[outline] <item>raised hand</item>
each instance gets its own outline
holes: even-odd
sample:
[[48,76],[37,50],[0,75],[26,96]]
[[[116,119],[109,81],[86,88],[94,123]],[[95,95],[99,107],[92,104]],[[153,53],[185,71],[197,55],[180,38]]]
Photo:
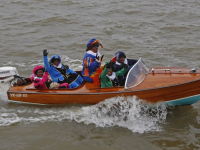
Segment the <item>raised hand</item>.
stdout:
[[96,60],[99,61],[99,57],[97,53],[96,56]]
[[103,59],[104,55],[101,56],[101,62]]
[[113,67],[115,63],[110,61],[110,62],[106,64],[106,68],[108,68],[108,69]]
[[43,51],[43,56],[47,56],[49,52],[48,53],[46,49],[44,50]]

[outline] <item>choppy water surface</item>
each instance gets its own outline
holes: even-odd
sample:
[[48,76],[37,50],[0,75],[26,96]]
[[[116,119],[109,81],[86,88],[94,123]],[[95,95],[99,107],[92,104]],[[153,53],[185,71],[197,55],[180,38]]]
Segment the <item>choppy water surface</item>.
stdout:
[[[155,0],[141,1],[137,0],[131,1],[103,1],[90,0],[80,1],[60,0],[56,1],[50,0],[36,0],[32,1],[24,0],[7,0],[0,2],[0,51],[1,57],[0,62],[0,66],[15,66],[18,70],[21,76],[28,76],[31,74],[33,67],[39,64],[43,66],[42,55],[42,50],[46,48],[49,52],[49,57],[55,54],[59,54],[62,58],[63,62],[69,65],[73,70],[81,70],[81,66],[82,58],[85,52],[86,44],[90,38],[98,38],[105,48],[101,50],[101,54],[105,54],[103,62],[107,61],[119,50],[126,52],[127,57],[137,59],[141,57],[151,66],[170,66],[195,68],[200,69],[200,36],[200,2],[195,0],[181,0],[173,1]],[[161,103],[153,107],[135,97],[118,97],[112,98],[93,106],[81,105],[51,106],[36,106],[7,103],[4,92],[0,90],[0,141],[1,149],[103,149],[142,149],[200,149],[200,102],[190,106],[185,106],[167,109]],[[114,105],[120,102],[120,106]]]

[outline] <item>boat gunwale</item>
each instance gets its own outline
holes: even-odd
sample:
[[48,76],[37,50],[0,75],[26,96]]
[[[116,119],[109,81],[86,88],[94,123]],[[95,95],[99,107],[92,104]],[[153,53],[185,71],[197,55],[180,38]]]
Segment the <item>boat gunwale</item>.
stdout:
[[[37,91],[37,92],[27,92],[23,91],[25,92],[11,91],[10,88],[7,92],[7,94],[14,93],[24,93],[28,94],[26,93],[31,94],[45,94],[49,95],[47,94],[60,95],[84,95],[97,94],[95,95],[104,94],[110,94],[121,93],[125,93],[138,92],[152,90],[167,88],[173,87],[181,85],[188,84],[193,82],[200,81],[200,79],[196,79],[198,80],[193,80],[191,81],[178,84],[171,85],[169,86],[165,86],[156,88],[152,88],[137,90],[127,90],[115,92],[94,92],[90,93],[92,92],[82,93],[54,93],[38,92],[38,90],[39,89],[32,89],[33,91]],[[68,91],[68,89],[50,89],[53,90],[61,90],[65,91],[64,90]],[[40,91],[44,91],[49,89],[43,89],[39,90]],[[112,88],[114,87],[112,87],[105,87],[109,89]],[[102,89],[101,86],[100,88],[96,88],[97,89]],[[118,88],[124,88],[122,87],[124,86],[120,87]],[[95,91],[95,87],[94,89]],[[71,90],[73,90],[72,88]]]

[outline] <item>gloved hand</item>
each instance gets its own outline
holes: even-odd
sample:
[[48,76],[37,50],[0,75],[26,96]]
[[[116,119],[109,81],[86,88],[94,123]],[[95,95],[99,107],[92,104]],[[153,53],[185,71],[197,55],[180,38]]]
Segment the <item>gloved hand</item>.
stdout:
[[103,59],[104,55],[101,56],[101,62]]
[[96,58],[95,58],[97,62],[100,62],[98,54],[96,54]]
[[65,65],[63,65],[66,70],[70,69],[69,68],[69,66]]
[[43,56],[47,56],[49,52],[48,53],[46,49],[44,50],[43,51]]
[[113,68],[115,64],[115,62],[111,62],[111,60],[107,65],[106,63],[106,68],[109,69],[109,68]]
[[128,65],[124,63],[122,63],[122,67],[126,69],[128,68]]

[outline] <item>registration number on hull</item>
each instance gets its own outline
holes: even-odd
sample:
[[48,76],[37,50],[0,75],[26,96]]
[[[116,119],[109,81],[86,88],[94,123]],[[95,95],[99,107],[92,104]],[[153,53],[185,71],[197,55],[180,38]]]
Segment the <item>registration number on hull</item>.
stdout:
[[28,97],[27,94],[10,94],[11,97]]

